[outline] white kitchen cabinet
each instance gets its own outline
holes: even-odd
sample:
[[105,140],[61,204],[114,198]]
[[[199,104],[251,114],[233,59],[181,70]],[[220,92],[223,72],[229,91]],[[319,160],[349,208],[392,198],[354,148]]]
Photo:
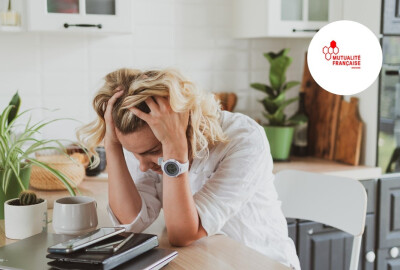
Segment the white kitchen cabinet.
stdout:
[[328,23],[342,19],[342,6],[343,4],[341,0],[234,0],[233,31],[234,37],[239,38],[276,37],[310,37],[314,35],[316,31]]
[[131,17],[132,9],[130,0],[26,0],[27,31],[43,31],[66,32],[83,32],[106,33],[130,33],[132,30],[132,22]]

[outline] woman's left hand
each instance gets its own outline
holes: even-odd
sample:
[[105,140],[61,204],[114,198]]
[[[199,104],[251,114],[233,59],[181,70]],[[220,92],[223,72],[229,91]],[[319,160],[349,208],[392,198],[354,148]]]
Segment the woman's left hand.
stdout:
[[167,98],[161,97],[148,97],[145,102],[150,109],[150,113],[146,113],[135,107],[129,109],[138,117],[147,122],[156,137],[162,144],[163,148],[167,146],[176,147],[183,147],[187,149],[187,142],[186,131],[188,126],[189,112],[181,113],[174,112],[171,107]]

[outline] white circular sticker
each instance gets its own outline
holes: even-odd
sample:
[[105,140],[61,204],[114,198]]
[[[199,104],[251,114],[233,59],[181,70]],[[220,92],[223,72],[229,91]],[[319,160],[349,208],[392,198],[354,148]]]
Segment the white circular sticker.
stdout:
[[323,88],[332,93],[340,95],[352,95],[361,92],[370,86],[376,79],[381,69],[382,63],[382,51],[378,39],[373,32],[363,25],[359,23],[351,21],[336,21],[325,26],[318,31],[312,39],[308,49],[307,59],[310,72],[315,81]]

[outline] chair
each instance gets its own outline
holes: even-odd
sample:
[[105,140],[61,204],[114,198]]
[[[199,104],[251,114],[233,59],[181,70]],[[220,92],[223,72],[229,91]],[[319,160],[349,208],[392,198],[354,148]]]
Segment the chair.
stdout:
[[275,177],[275,186],[282,204],[282,209],[285,217],[290,218],[304,219],[322,223],[337,228],[354,236],[350,265],[350,270],[357,270],[361,245],[362,235],[364,231],[365,223],[367,196],[364,188],[359,181],[352,179],[343,177],[292,170],[285,170],[277,173]]

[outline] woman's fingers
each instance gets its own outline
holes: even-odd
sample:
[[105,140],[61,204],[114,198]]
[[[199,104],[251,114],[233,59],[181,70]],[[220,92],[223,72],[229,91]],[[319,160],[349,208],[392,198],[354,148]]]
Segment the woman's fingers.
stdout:
[[145,101],[148,106],[150,109],[150,111],[154,113],[155,112],[159,111],[159,105],[154,101],[153,97],[148,97]]
[[114,94],[113,95],[109,100],[107,104],[107,106],[111,106],[112,107],[118,98],[122,96],[124,92],[121,90],[120,90]]
[[169,110],[171,108],[169,102],[167,98],[159,96],[155,97],[154,97],[161,111]]
[[117,92],[108,100],[105,113],[105,118],[109,115],[111,115],[111,111],[114,104],[118,98],[122,96],[123,92],[121,89],[119,92]]
[[150,123],[151,117],[150,115],[146,113],[135,107],[133,107],[129,108],[130,111],[138,117],[143,120],[147,122],[148,123]]

